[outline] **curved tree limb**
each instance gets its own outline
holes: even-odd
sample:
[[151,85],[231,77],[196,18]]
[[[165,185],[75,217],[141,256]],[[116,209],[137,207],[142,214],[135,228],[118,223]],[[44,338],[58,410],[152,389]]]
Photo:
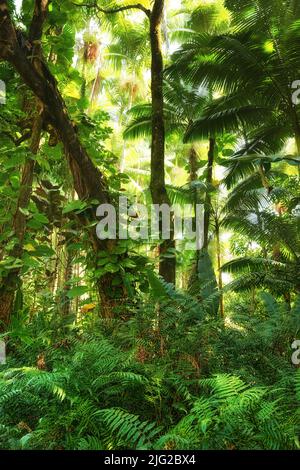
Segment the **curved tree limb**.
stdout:
[[132,4],[106,9],[100,7],[97,2],[90,3],[86,3],[78,4],[74,2],[71,3],[75,5],[76,6],[90,8],[96,9],[98,12],[106,14],[114,14],[125,11],[136,9],[143,11],[146,15],[148,17],[150,17],[151,13],[152,12],[141,4]]

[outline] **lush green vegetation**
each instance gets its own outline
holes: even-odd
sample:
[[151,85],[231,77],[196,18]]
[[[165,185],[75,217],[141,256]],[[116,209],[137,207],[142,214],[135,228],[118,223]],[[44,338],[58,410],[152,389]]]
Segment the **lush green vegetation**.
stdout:
[[[300,5],[298,0],[142,0],[136,6],[128,1],[0,0],[0,91],[0,137],[0,340],[6,343],[7,361],[0,365],[0,449],[101,450],[145,449],[184,450],[300,449],[300,441],[300,317],[300,99]],[[119,239],[101,240],[97,237],[97,207],[104,203],[117,207],[121,196],[150,208],[150,204],[189,205],[191,224],[196,224],[196,205],[203,207],[200,250],[188,249],[184,240]],[[138,205],[129,218],[132,223],[140,218]],[[171,235],[175,221],[170,217]]]

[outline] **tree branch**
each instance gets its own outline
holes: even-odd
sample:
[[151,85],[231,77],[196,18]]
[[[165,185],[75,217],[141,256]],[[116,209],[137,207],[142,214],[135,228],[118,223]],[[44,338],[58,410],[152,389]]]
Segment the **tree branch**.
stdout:
[[14,50],[17,44],[17,39],[16,35],[15,30],[10,20],[9,12],[7,2],[6,0],[0,0],[0,46],[1,44],[0,51],[0,60],[7,60],[14,54]]
[[122,6],[109,9],[105,9],[100,7],[97,3],[97,2],[86,4],[78,4],[74,2],[72,2],[74,5],[83,7],[92,8],[96,9],[99,12],[106,14],[117,14],[115,13],[136,9],[138,9],[144,12],[149,19],[151,15],[151,11],[142,5],[140,4],[135,4]]
[[48,12],[48,8],[51,1],[52,0],[35,0],[34,12],[31,24],[29,30],[29,41],[31,42],[36,41],[40,41],[42,37],[43,30],[43,26]]

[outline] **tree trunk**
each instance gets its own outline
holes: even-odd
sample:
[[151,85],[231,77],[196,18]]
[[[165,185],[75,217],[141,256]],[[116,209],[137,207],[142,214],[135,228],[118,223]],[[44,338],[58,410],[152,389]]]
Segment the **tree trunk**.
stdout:
[[203,248],[207,250],[209,243],[209,229],[211,213],[211,189],[210,187],[212,183],[213,175],[214,154],[215,150],[215,140],[212,136],[209,140],[208,164],[207,169],[207,175],[206,179],[207,189],[205,201],[204,206],[204,234],[203,241],[204,239]]
[[198,164],[198,156],[195,148],[194,145],[190,148],[189,155],[189,176],[190,182],[192,182],[196,181],[198,177],[197,173],[198,169],[197,162]]
[[67,248],[65,255],[64,279],[63,292],[63,299],[62,311],[65,316],[68,316],[70,313],[71,301],[68,295],[69,292],[71,287],[69,283],[72,277],[73,267],[72,263],[73,261],[73,254]]
[[222,291],[223,289],[223,284],[221,266],[222,265],[221,260],[221,252],[220,233],[220,229],[218,221],[216,221],[215,230],[216,235],[217,255],[217,260],[218,278],[218,282],[220,293],[220,314],[223,319],[224,315],[224,299]]
[[[35,160],[29,157],[23,169],[21,181],[20,191],[15,214],[13,218],[13,229],[17,240],[16,244],[9,254],[12,258],[21,259],[23,252],[23,244],[26,228],[26,217],[21,210],[27,208],[29,204],[32,192],[32,187],[35,164]],[[15,294],[19,280],[20,268],[10,271],[3,281],[0,290],[0,331],[8,326],[13,309]],[[45,19],[48,6],[48,0],[36,0],[32,21],[29,30],[29,41],[34,45],[32,54],[35,58],[31,61],[40,61],[42,56],[40,41],[42,34],[42,30]],[[0,43],[5,45],[1,47],[2,51],[2,58],[0,52],[0,58],[7,59],[7,55],[10,56],[14,48],[20,48],[17,41],[15,30],[10,20],[7,4],[5,0],[0,0],[0,21],[1,25],[0,36]],[[44,117],[43,110],[43,106],[36,100],[37,109],[32,128],[31,141],[30,149],[33,156],[37,155],[39,149]]]
[[[19,196],[16,211],[13,220],[13,229],[17,239],[17,243],[8,255],[20,260],[23,253],[23,244],[26,228],[26,216],[21,211],[22,209],[26,209],[29,204],[32,191],[32,187],[35,163],[34,159],[29,158],[23,169]],[[19,281],[20,269],[19,267],[18,269],[10,270],[7,276],[2,281],[2,285],[0,289],[0,331],[6,329],[9,323],[13,309],[14,300]],[[40,138],[42,130],[43,117],[40,113],[35,120],[32,132],[31,150],[32,155],[36,155],[38,151],[40,142]]]
[[[170,201],[166,190],[165,181],[165,135],[164,112],[163,81],[163,66],[162,43],[162,36],[161,31],[163,18],[164,4],[164,0],[155,0],[150,19],[150,34],[152,61],[151,70],[152,115],[152,134],[151,157],[151,178],[150,187],[153,204],[161,205],[166,204],[170,207]],[[170,240],[161,241],[159,251],[160,255],[159,274],[168,282],[175,284],[176,276],[176,260],[175,256],[171,258],[165,258],[164,255],[170,248],[175,248],[174,233],[174,223],[173,216],[170,225],[171,229]],[[160,226],[160,237],[162,233]]]
[[[197,164],[198,160],[198,156],[194,145],[192,145],[189,152],[189,177],[191,184],[199,178],[197,172],[198,168]],[[201,247],[197,244],[197,249],[195,254],[195,258],[193,262],[193,266],[190,274],[188,280],[188,287],[192,286],[195,281],[195,278],[197,278],[199,258],[200,251]],[[194,207],[194,218],[193,222],[194,228],[195,230],[197,226],[196,215],[197,217],[197,205],[199,202],[199,194],[197,189],[195,189],[195,196],[193,201]]]

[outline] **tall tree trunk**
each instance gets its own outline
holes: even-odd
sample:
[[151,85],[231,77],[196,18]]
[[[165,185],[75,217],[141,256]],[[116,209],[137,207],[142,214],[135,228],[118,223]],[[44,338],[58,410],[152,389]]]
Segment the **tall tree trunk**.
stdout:
[[204,239],[203,248],[207,250],[209,243],[209,229],[211,213],[211,189],[210,187],[212,183],[213,173],[214,156],[215,150],[215,139],[212,137],[210,137],[209,142],[208,160],[207,173],[206,179],[207,189],[205,201],[204,206],[204,234],[203,241]]
[[70,313],[71,301],[69,297],[68,296],[69,290],[70,292],[71,287],[69,283],[72,277],[73,267],[73,259],[74,255],[72,253],[69,249],[66,249],[65,256],[64,276],[63,287],[63,296],[62,301],[63,299],[62,311],[65,316],[68,316]]
[[[198,166],[197,168],[198,156],[195,148],[193,144],[189,151],[189,179],[191,183],[197,180],[198,176],[197,172]],[[199,257],[200,251],[198,245],[192,267],[191,273],[189,273],[187,281],[187,287],[192,286],[197,276],[198,270]],[[198,195],[198,191],[196,188],[195,192],[195,196],[193,201],[194,207],[194,228],[198,227],[197,226],[196,215],[197,217],[197,205],[199,201]]]
[[[32,192],[32,188],[35,164],[35,160],[29,157],[26,162],[23,169],[19,196],[15,214],[13,218],[13,229],[17,240],[16,244],[9,254],[12,258],[21,259],[23,252],[23,244],[26,228],[26,217],[22,210],[27,208],[29,204]],[[15,294],[19,282],[20,268],[9,271],[0,289],[0,329],[6,328],[9,323],[13,309]],[[42,35],[42,30],[46,15],[49,0],[36,0],[32,21],[30,25],[28,38],[31,44],[35,44],[32,51],[32,61],[41,61],[42,53],[40,42]],[[10,19],[6,1],[0,0],[0,21],[1,25],[0,38],[0,42],[5,43],[10,55],[12,45],[9,40],[12,40],[15,47],[19,45],[16,39],[16,33]],[[37,154],[39,149],[44,117],[42,104],[36,99],[36,106],[37,108],[33,123],[32,129],[30,150],[33,156]],[[3,50],[5,60],[7,51],[4,46]],[[26,107],[26,98],[23,105]],[[9,34],[6,38],[5,34]]]
[[[35,163],[34,159],[29,157],[23,168],[20,190],[16,211],[13,220],[13,229],[17,240],[16,244],[9,254],[12,258],[21,259],[23,252],[23,244],[26,228],[26,217],[22,211],[28,207],[32,191],[32,187]],[[20,269],[15,269],[10,271],[6,277],[2,281],[2,285],[0,288],[0,331],[5,329],[9,323],[13,309],[15,294],[18,286],[20,271]],[[43,119],[40,113],[35,120],[32,132],[31,151],[32,155],[36,155],[39,148]]]
[[[151,157],[151,178],[150,187],[153,204],[161,205],[166,203],[170,208],[170,201],[166,190],[165,181],[165,134],[164,111],[163,82],[163,66],[162,43],[162,26],[164,7],[164,0],[155,0],[150,19],[150,34],[152,61],[151,70],[152,115],[152,134]],[[163,257],[170,248],[175,248],[174,233],[174,223],[173,216],[170,224],[171,228],[170,240],[165,240],[161,242],[159,251],[160,253],[159,274],[168,282],[175,284],[176,276],[176,260],[175,256],[171,258]],[[160,228],[160,237],[162,232]]]
[[218,279],[218,284],[220,292],[220,313],[221,317],[224,317],[224,299],[222,291],[223,289],[223,284],[221,266],[222,265],[221,258],[221,251],[220,232],[220,228],[218,220],[216,220],[215,227],[216,238],[217,252],[217,259]]
[[189,153],[189,176],[190,182],[193,182],[197,180],[198,174],[197,176],[198,166],[197,167],[198,160],[198,156],[195,147],[193,146],[195,145],[191,146]]
[[[190,172],[189,178],[191,183],[195,182],[198,178],[198,173],[197,175],[198,167],[198,155],[194,145],[192,145],[190,149],[189,156],[189,174]],[[194,220],[193,224],[194,226],[194,230],[197,230],[197,226],[198,226],[196,218],[197,216],[197,209],[198,205],[200,202],[199,193],[199,189],[195,186],[193,189],[194,194],[194,198],[193,202],[194,206]],[[203,247],[201,246],[200,245],[200,233],[197,233],[197,254],[199,254],[199,250]],[[198,255],[197,257],[197,262],[198,260]]]

